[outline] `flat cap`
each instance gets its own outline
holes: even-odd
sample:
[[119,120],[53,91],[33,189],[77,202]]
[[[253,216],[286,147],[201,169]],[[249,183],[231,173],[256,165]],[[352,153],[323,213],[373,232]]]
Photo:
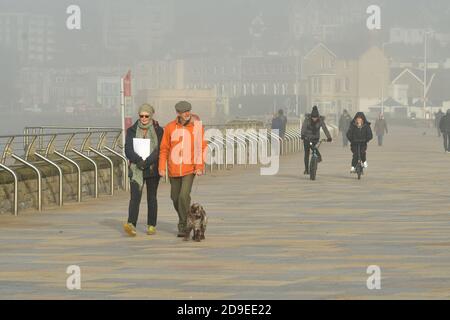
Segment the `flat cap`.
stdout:
[[181,113],[189,111],[191,111],[192,107],[190,103],[186,101],[180,101],[175,105],[175,109],[176,111]]

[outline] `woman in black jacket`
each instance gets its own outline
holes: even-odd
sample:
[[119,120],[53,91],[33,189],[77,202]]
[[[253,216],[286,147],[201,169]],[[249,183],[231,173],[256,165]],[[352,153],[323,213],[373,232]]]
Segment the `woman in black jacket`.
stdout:
[[[140,204],[144,185],[145,183],[147,190],[147,202],[148,206],[147,229],[147,234],[151,235],[156,232],[157,214],[157,191],[160,178],[158,170],[159,154],[160,145],[163,134],[163,130],[159,125],[157,121],[153,120],[154,108],[148,104],[143,104],[139,109],[139,120],[127,130],[125,146],[125,153],[130,163],[129,167],[130,187],[131,198],[129,204],[128,222],[124,224],[124,230],[131,236],[135,236]],[[143,159],[134,150],[133,142],[133,138],[150,139],[150,157]]]
[[367,120],[363,112],[358,112],[351,123],[349,128],[347,132],[347,137],[351,144],[351,150],[353,154],[351,171],[352,173],[356,172],[356,168],[358,161],[358,145],[360,148],[360,153],[364,168],[368,167],[366,156],[367,147],[367,143],[372,140],[373,134],[371,128],[371,123],[367,121]]

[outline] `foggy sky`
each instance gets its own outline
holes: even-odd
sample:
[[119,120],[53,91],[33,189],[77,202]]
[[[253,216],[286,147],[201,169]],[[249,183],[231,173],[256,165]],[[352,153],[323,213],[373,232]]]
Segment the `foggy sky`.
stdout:
[[[55,20],[55,60],[41,67],[54,68],[126,64],[148,59],[160,59],[168,54],[182,58],[184,54],[191,52],[209,52],[217,56],[226,55],[231,50],[232,54],[238,55],[245,54],[250,46],[251,39],[249,28],[252,20],[260,15],[264,21],[266,28],[263,39],[264,47],[272,51],[283,50],[285,45],[301,45],[303,40],[293,40],[289,14],[296,8],[303,12],[325,16],[334,13],[337,17],[348,15],[352,9],[359,18],[345,29],[346,44],[357,46],[368,34],[365,25],[367,5],[380,4],[382,11],[382,30],[379,42],[387,41],[389,28],[396,26],[412,28],[431,28],[438,32],[450,33],[450,1],[444,0],[278,0],[133,0],[126,1],[112,0],[0,0],[0,13],[9,13],[22,12],[48,15]],[[103,42],[105,17],[112,10],[123,10],[131,21],[135,20],[150,19],[151,15],[148,8],[150,3],[164,3],[171,19],[163,22],[165,26],[161,41],[148,52],[139,52],[139,43],[124,56],[108,51]],[[8,103],[8,99],[14,92],[14,82],[21,67],[16,54],[9,48],[0,46],[0,107]],[[67,18],[66,9],[71,4],[80,5],[82,12],[82,31],[68,31],[65,24]],[[124,9],[113,9],[120,3]]]

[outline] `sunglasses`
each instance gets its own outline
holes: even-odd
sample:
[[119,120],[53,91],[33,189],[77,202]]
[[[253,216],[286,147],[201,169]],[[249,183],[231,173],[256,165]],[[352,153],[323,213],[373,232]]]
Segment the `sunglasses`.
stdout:
[[148,118],[151,116],[147,115],[139,115],[140,118]]

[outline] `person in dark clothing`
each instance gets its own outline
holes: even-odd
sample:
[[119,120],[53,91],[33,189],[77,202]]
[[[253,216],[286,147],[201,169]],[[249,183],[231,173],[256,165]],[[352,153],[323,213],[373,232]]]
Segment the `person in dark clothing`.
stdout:
[[279,135],[283,140],[285,135],[286,130],[287,120],[286,116],[284,114],[283,110],[280,109],[278,112],[277,116],[272,119],[272,130],[279,130]]
[[347,132],[347,137],[351,144],[351,150],[353,154],[351,172],[354,173],[356,172],[356,167],[358,163],[358,146],[360,150],[361,159],[363,163],[364,168],[368,168],[367,158],[366,154],[368,142],[373,139],[373,134],[371,128],[371,123],[367,121],[367,120],[363,112],[358,112],[351,123],[348,131]]
[[[309,160],[311,148],[310,142],[315,146],[319,142],[320,138],[320,129],[322,129],[327,137],[327,142],[332,142],[332,138],[325,123],[325,118],[320,115],[317,106],[314,106],[312,110],[311,114],[307,114],[302,126],[301,131],[301,138],[304,142],[304,149],[305,153],[304,158],[305,171],[304,172],[305,175],[309,174]],[[319,162],[321,162],[322,158],[319,152]]]
[[378,145],[381,146],[383,145],[383,139],[385,134],[388,134],[388,130],[387,123],[385,119],[383,114],[382,113],[378,116],[380,117],[376,120],[374,129],[378,139]]
[[440,123],[440,122],[442,118],[445,114],[443,113],[441,109],[435,114],[435,127],[437,128],[438,136],[439,137],[441,136]]
[[[163,130],[159,125],[157,121],[153,120],[154,109],[151,105],[143,104],[139,109],[139,120],[127,130],[125,146],[125,152],[126,156],[129,160],[129,166],[130,188],[131,198],[129,204],[128,221],[124,226],[124,230],[131,236],[136,236],[136,227],[143,190],[144,185],[146,185],[147,203],[147,234],[151,235],[156,232],[157,216],[157,193],[160,177],[158,170],[159,153]],[[134,138],[145,139],[150,139],[150,156],[144,159],[134,151]]]
[[444,148],[445,152],[450,153],[450,109],[448,109],[446,115],[441,118],[439,126],[441,133],[442,131],[444,142]]
[[352,119],[347,110],[344,110],[339,120],[339,131],[341,132],[342,136],[343,143],[343,147],[347,147],[348,145],[348,140],[346,135]]

